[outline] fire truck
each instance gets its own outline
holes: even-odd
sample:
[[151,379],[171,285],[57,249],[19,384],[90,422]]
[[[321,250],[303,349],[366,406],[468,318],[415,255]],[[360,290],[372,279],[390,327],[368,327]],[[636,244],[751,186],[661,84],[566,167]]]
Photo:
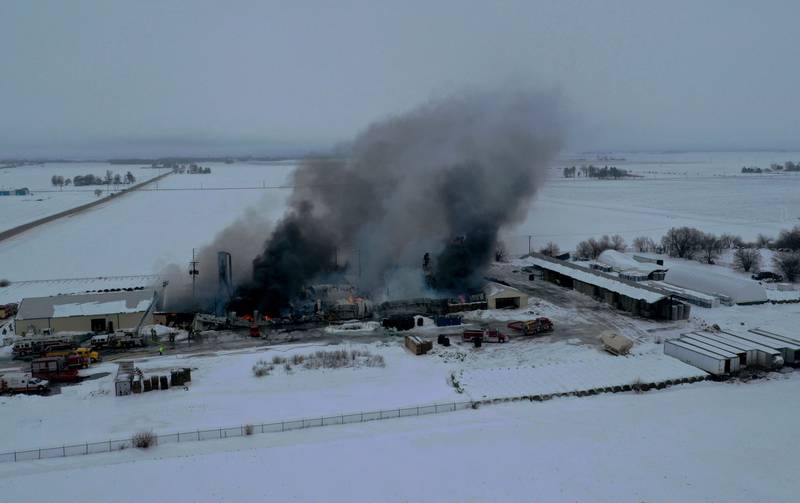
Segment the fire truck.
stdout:
[[80,380],[79,371],[80,366],[76,367],[74,361],[70,362],[68,358],[64,357],[45,357],[32,360],[31,365],[31,376],[52,382],[76,382]]
[[551,332],[555,329],[552,321],[545,317],[541,317],[533,320],[521,321],[515,321],[508,324],[508,328],[522,333],[522,335],[529,336],[537,335],[543,333]]
[[476,330],[464,330],[462,337],[463,342],[475,342],[476,338],[484,342],[489,342],[504,343],[508,341],[509,337],[495,329],[484,329]]

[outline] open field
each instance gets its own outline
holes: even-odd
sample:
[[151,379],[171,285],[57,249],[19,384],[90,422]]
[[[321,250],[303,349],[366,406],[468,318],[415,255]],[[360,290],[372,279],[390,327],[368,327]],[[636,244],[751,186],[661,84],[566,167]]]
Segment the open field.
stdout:
[[155,177],[167,170],[144,168],[140,166],[116,165],[99,162],[88,162],[84,163],[48,163],[40,165],[0,168],[0,189],[16,189],[26,187],[32,192],[27,196],[10,196],[0,197],[0,231],[1,231],[99,199],[93,192],[97,189],[103,190],[103,196],[108,194],[108,188],[113,192],[125,189],[126,185],[66,187],[61,188],[51,185],[51,176],[60,175],[66,178],[72,178],[78,175],[92,174],[102,178],[108,170],[123,177],[129,171],[135,176],[138,183]]
[[[591,501],[614,502],[731,501],[793,501],[798,463],[794,445],[799,379],[794,374],[745,384],[707,382],[642,394],[629,393],[490,406],[455,413],[253,436],[224,440],[160,446],[150,451],[133,450],[83,457],[0,464],[0,484],[4,495],[14,501],[39,501],[70,493],[76,487],[93,487],[81,493],[84,501],[130,501],[179,499],[185,501],[305,500],[390,501]],[[251,467],[259,467],[255,477]]]
[[[0,276],[13,280],[45,279],[69,277],[92,277],[146,274],[159,271],[168,263],[188,264],[193,248],[209,243],[215,233],[234,221],[250,207],[255,211],[273,211],[276,217],[281,213],[289,190],[251,190],[261,185],[286,184],[293,165],[280,163],[270,164],[236,164],[232,165],[208,163],[213,172],[207,175],[171,175],[154,187],[128,195],[120,200],[47,225],[0,243],[0,261],[15,267],[3,267]],[[250,190],[212,190],[232,187],[250,187]],[[56,250],[60,260],[51,260]]]
[[[607,162],[648,175],[644,178],[627,180],[562,179],[559,167],[552,169],[547,183],[540,189],[524,221],[504,232],[508,246],[513,253],[527,252],[528,234],[532,234],[534,249],[552,240],[566,250],[587,237],[620,233],[630,242],[637,235],[647,235],[657,239],[672,226],[691,225],[713,233],[730,232],[751,240],[759,233],[773,234],[800,222],[800,174],[735,175],[741,166],[755,163],[765,168],[769,163],[799,158],[795,153],[774,153],[668,154],[617,154],[630,156],[629,162]],[[257,187],[290,184],[293,162],[224,164],[206,163],[213,169],[210,175],[172,175],[159,185],[159,190],[144,191],[74,217],[40,228],[0,244],[0,262],[15,266],[1,268],[0,277],[16,280],[63,278],[67,269],[71,278],[157,273],[168,263],[186,264],[191,256],[191,249],[209,243],[214,235],[249,209],[274,220],[281,216],[290,189],[261,189]],[[51,250],[58,245],[60,261],[51,260]],[[49,174],[35,177],[49,184]]]

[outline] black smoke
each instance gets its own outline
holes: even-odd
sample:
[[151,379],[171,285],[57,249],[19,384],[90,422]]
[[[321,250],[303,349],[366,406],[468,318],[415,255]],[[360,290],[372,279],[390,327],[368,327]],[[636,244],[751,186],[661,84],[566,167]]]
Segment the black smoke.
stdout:
[[[519,221],[524,216],[548,166],[562,145],[557,103],[553,96],[518,92],[462,95],[426,104],[407,113],[375,123],[358,136],[341,159],[305,159],[294,173],[294,191],[285,217],[275,226],[262,251],[253,261],[252,280],[240,287],[230,308],[242,313],[256,309],[274,316],[301,294],[303,287],[334,274],[346,274],[362,291],[377,297],[398,297],[425,294],[430,284],[443,293],[470,293],[481,287],[483,271],[492,259],[500,230]],[[422,274],[422,256],[430,251],[433,258],[433,282],[426,284]]]

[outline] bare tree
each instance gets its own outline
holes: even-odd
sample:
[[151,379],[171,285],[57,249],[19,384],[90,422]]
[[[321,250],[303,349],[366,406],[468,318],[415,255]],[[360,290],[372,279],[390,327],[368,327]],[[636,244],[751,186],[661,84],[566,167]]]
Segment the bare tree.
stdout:
[[655,251],[656,245],[654,241],[650,237],[641,236],[633,239],[633,247],[635,251],[640,252],[651,252]]
[[697,229],[686,227],[680,228],[671,228],[662,239],[662,247],[670,256],[689,259],[693,259],[699,250],[701,241],[704,234]]
[[589,258],[593,258],[593,248],[588,239],[579,243],[576,248],[576,255],[580,258],[588,259]]
[[794,251],[800,251],[800,226],[795,226],[793,229],[781,231],[774,243],[774,247],[778,249],[788,249]]
[[763,234],[758,234],[757,238],[756,239],[756,246],[759,248],[770,248],[773,240],[772,238]]
[[724,233],[719,236],[720,245],[723,249],[740,248],[745,244],[743,240],[740,236]]
[[713,264],[720,255],[722,248],[719,238],[713,234],[709,233],[703,233],[699,240],[699,247],[702,252],[703,261],[709,264]]
[[557,244],[553,242],[548,242],[546,246],[540,249],[540,253],[547,256],[554,257],[560,255],[560,250]]
[[617,251],[623,252],[626,250],[627,246],[623,237],[618,234],[616,234],[611,237],[611,248]]
[[773,264],[783,275],[787,281],[793,282],[800,278],[800,252],[778,252],[773,257]]
[[751,271],[756,272],[760,269],[761,261],[761,257],[760,250],[753,248],[742,248],[737,249],[734,253],[733,260],[733,264],[735,269],[745,272],[749,272]]

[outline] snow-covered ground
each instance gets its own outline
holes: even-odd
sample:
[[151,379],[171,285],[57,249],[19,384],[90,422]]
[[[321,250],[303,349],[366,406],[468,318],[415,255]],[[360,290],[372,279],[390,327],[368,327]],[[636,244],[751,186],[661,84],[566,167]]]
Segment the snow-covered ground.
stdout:
[[[539,249],[549,241],[555,242],[563,249],[570,249],[585,238],[607,234],[620,234],[630,243],[634,237],[643,235],[658,240],[670,227],[687,225],[716,233],[733,233],[752,241],[760,233],[774,236],[781,230],[800,223],[800,172],[754,175],[740,175],[741,167],[755,165],[765,169],[772,163],[800,160],[800,152],[693,152],[689,153],[612,153],[611,157],[624,157],[627,161],[601,161],[590,155],[584,159],[563,159],[551,170],[549,179],[538,193],[523,223],[506,230],[506,243],[514,253],[527,252],[528,235],[533,235],[533,249]],[[564,166],[579,166],[583,164],[614,165],[645,177],[625,180],[563,179],[561,171]]]
[[185,266],[191,258],[192,250],[212,241],[215,234],[244,214],[246,208],[277,217],[282,213],[288,193],[287,189],[257,189],[262,186],[287,184],[294,165],[290,163],[246,163],[229,164],[203,163],[213,169],[209,175],[172,175],[145,191],[137,191],[111,203],[93,208],[78,215],[51,223],[0,243],[0,278],[19,280],[152,274],[173,263]]
[[[776,375],[771,379],[742,384],[706,382],[642,394],[629,393],[490,406],[454,413],[252,436],[226,440],[163,445],[149,451],[133,450],[83,457],[0,464],[0,487],[8,501],[42,501],[80,492],[82,501],[272,501],[587,501],[610,502],[738,501],[795,501],[797,464],[795,422],[800,406],[795,398],[800,388],[798,375]],[[96,421],[87,413],[86,423]]]
[[[27,196],[8,196],[0,197],[0,232],[98,199],[93,190],[102,189],[103,196],[107,195],[106,186],[84,186],[80,187],[68,186],[62,188],[54,187],[51,183],[52,175],[59,175],[69,178],[79,175],[91,174],[103,178],[107,170],[122,177],[129,171],[135,176],[137,182],[145,181],[165,172],[165,170],[144,168],[140,166],[126,165],[113,165],[108,163],[93,162],[89,163],[51,163],[11,168],[0,168],[0,189],[16,189],[26,187],[32,192]],[[124,185],[110,185],[111,193],[128,187]]]
[[[94,365],[83,373],[98,375],[77,385],[63,387],[61,393],[46,397],[22,396],[0,398],[0,429],[13,429],[16,435],[0,438],[0,452],[130,436],[143,428],[163,433],[333,415],[346,413],[478,399],[582,390],[598,387],[629,384],[640,378],[647,382],[705,375],[702,371],[662,355],[660,344],[640,343],[634,355],[626,358],[613,357],[595,346],[581,345],[577,339],[559,342],[521,337],[504,344],[486,344],[479,350],[454,338],[451,348],[436,345],[428,355],[416,357],[403,348],[401,336],[377,342],[359,343],[357,337],[340,344],[296,344],[228,352],[156,356],[135,361],[146,375],[168,374],[170,368],[191,367],[193,382],[187,391],[179,389],[116,398],[113,380],[118,365],[112,361]],[[268,377],[255,378],[252,368],[258,361],[337,349],[366,350],[383,357],[386,366],[320,370],[294,365],[288,371],[279,363]],[[455,375],[461,390],[450,380]]]

